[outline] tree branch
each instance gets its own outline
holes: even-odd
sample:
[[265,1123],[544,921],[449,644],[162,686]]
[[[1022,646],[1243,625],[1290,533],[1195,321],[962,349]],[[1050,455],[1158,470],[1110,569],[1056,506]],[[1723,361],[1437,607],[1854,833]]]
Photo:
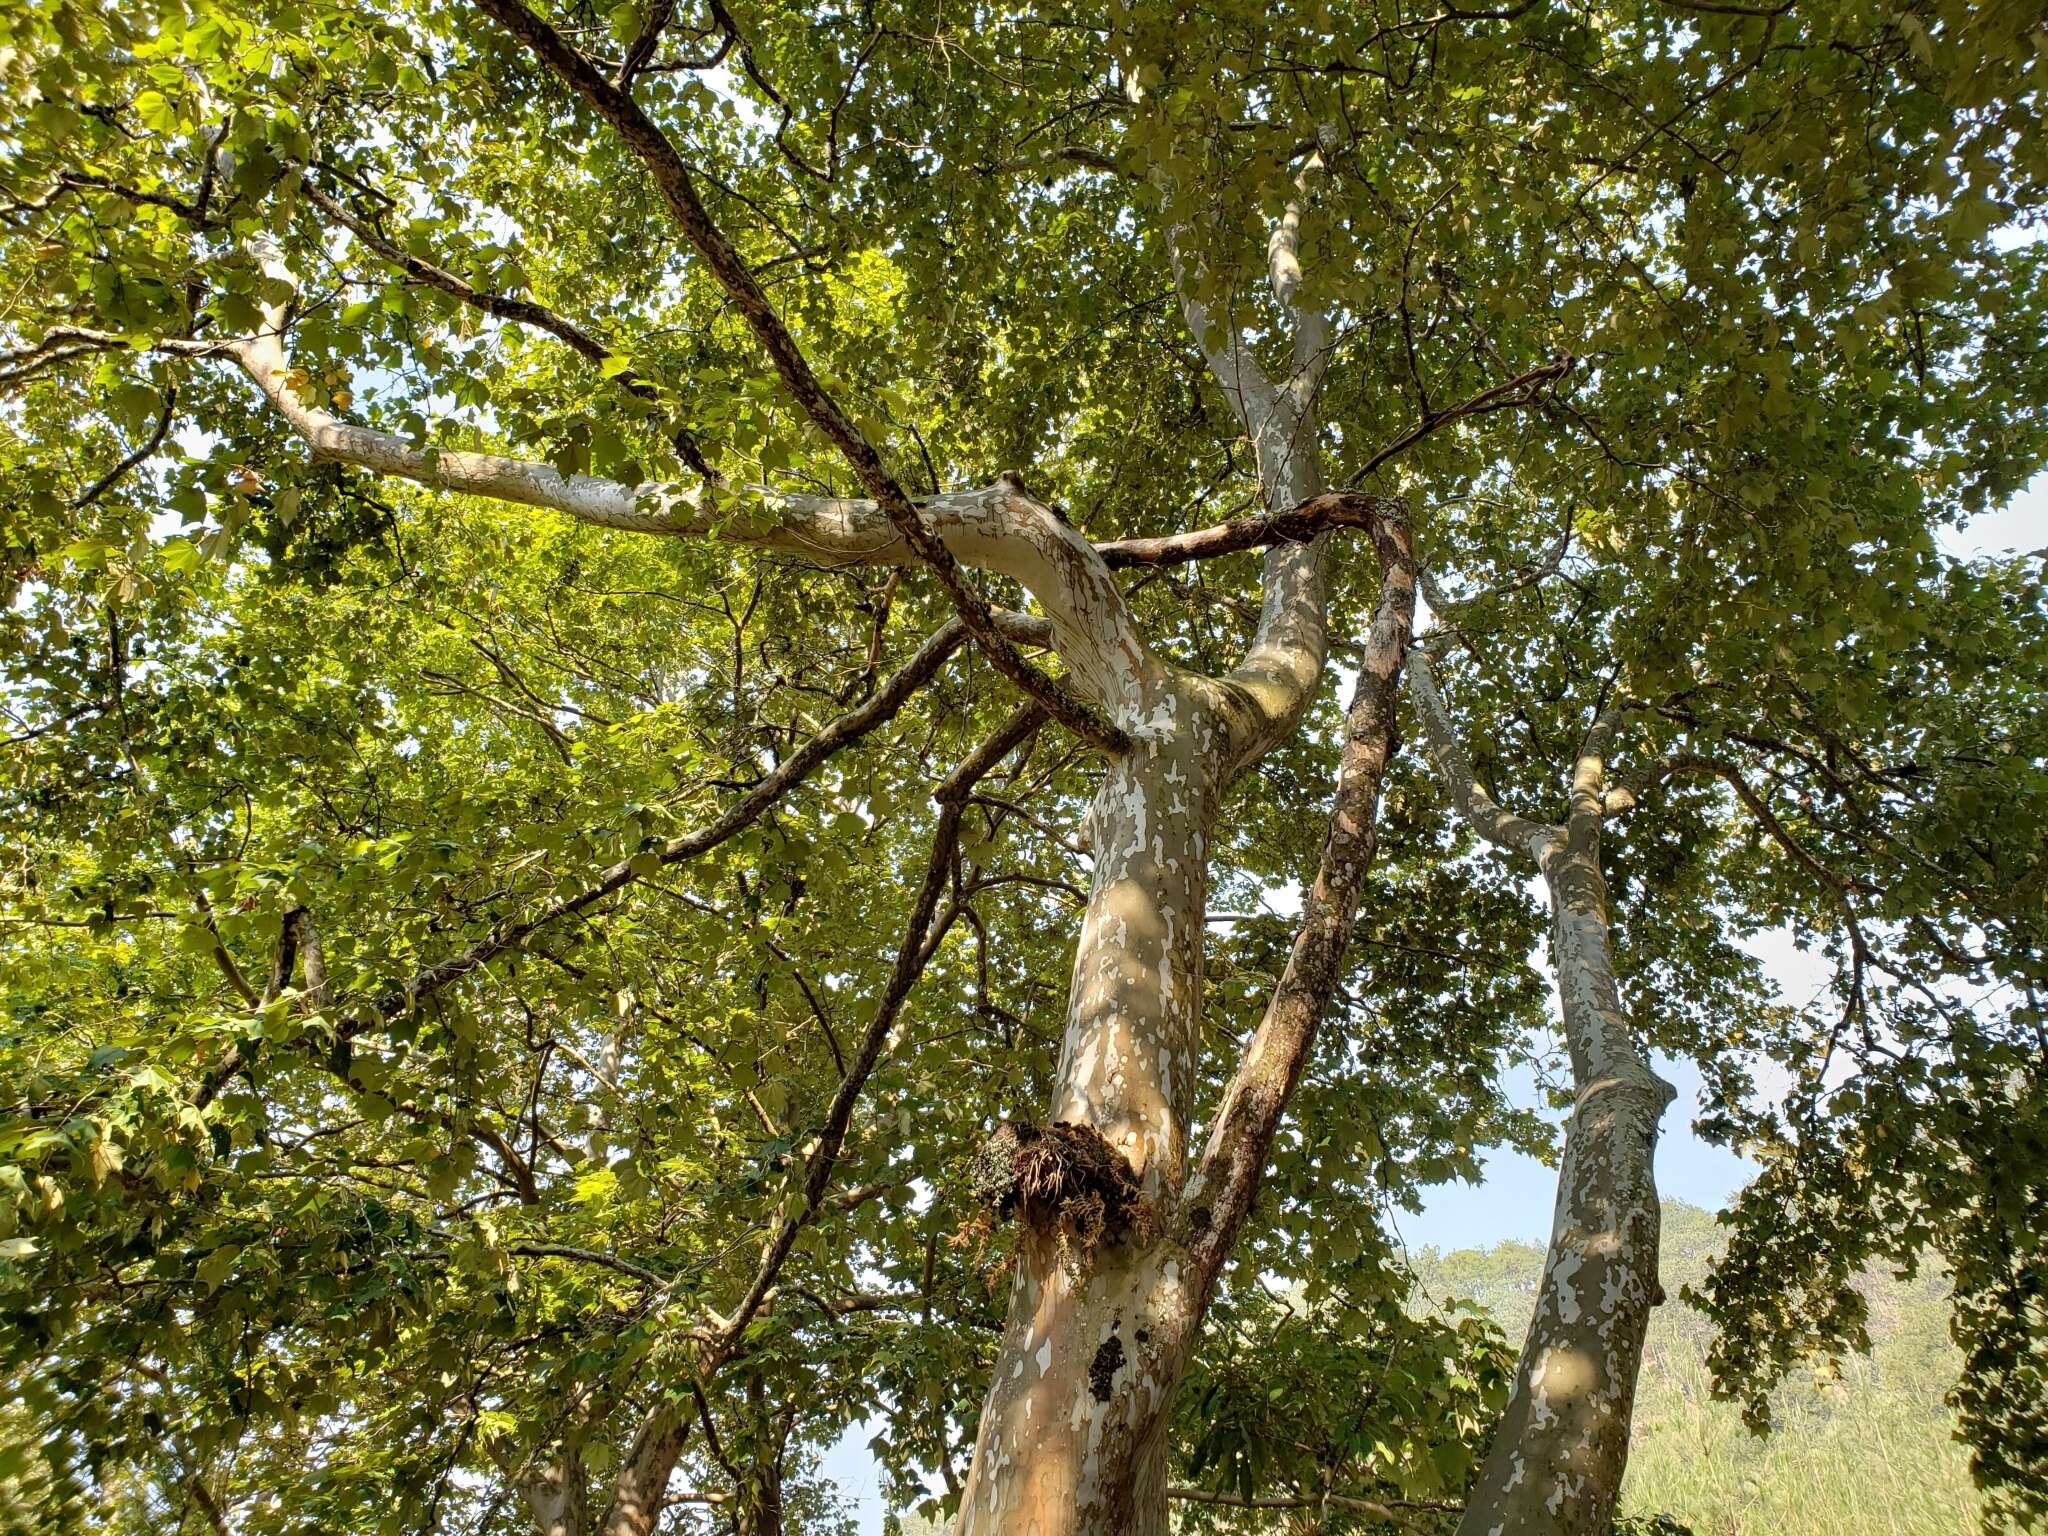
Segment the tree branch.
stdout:
[[[307,178],[301,182],[301,192],[307,201],[349,232],[371,251],[415,280],[495,318],[535,328],[555,336],[588,361],[601,365],[615,357],[612,350],[573,322],[534,301],[510,297],[478,288],[457,274],[409,252]],[[706,459],[694,435],[680,425],[670,427],[670,439],[682,461],[707,480],[715,482],[722,478]],[[658,396],[653,385],[629,367],[615,376],[619,386],[638,398],[651,400]],[[650,34],[658,34],[659,27],[650,22]]]
[[[745,829],[833,754],[890,720],[966,640],[964,627],[955,619],[934,632],[890,679],[860,706],[838,717],[787,757],[728,810],[700,830],[671,840],[655,853],[662,866],[699,856]],[[571,896],[552,898],[529,916],[504,924],[460,953],[418,972],[407,984],[373,1003],[367,1011],[335,1022],[337,1037],[347,1039],[376,1023],[401,1016],[438,991],[468,975],[551,924],[589,909],[638,879],[631,859],[609,866],[593,883]],[[248,1050],[238,1042],[207,1075],[191,1099],[195,1107],[205,1108],[248,1059]],[[308,991],[317,989],[309,973]]]
[[1504,382],[1481,391],[1465,401],[1442,410],[1429,412],[1407,431],[1372,455],[1347,478],[1346,487],[1355,487],[1390,460],[1444,426],[1469,417],[1517,408],[1536,402],[1542,385],[1568,373],[1577,359],[1567,353],[1549,363],[1533,367]]
[[1417,644],[1409,655],[1408,688],[1423,726],[1425,738],[1457,811],[1485,839],[1535,858],[1539,844],[1552,835],[1552,828],[1503,811],[1479,784],[1436,686],[1427,642]]
[[152,432],[144,442],[124,457],[108,472],[77,498],[73,507],[81,509],[95,502],[137,466],[154,454],[162,445],[173,419],[176,396],[175,386],[166,386],[161,412]]
[[1130,745],[1127,731],[1034,666],[1001,634],[986,596],[968,582],[953,551],[925,525],[908,496],[875,451],[824,388],[742,258],[711,218],[697,193],[691,173],[668,138],[631,97],[518,0],[474,0],[476,4],[607,120],[648,170],[676,222],[760,342],[792,397],[839,451],[915,556],[933,569],[973,638],[997,669],[1056,720],[1101,750],[1118,754]]
[[748,1293],[705,1348],[702,1364],[707,1373],[736,1351],[748,1325],[770,1291],[796,1239],[822,1205],[858,1099],[879,1060],[903,1004],[934,954],[953,913],[935,922],[940,898],[953,878],[960,828],[972,787],[1043,724],[1045,718],[1035,706],[1026,703],[947,776],[933,795],[941,809],[922,883],[908,920],[889,979],[853,1060],[834,1095],[807,1165],[800,1211],[778,1217]]
[[[694,490],[653,482],[633,486],[589,475],[563,475],[550,466],[492,454],[419,448],[396,435],[344,422],[298,396],[281,340],[286,321],[282,306],[267,306],[265,329],[256,336],[209,344],[209,352],[230,354],[319,459],[332,460],[442,488],[556,510],[606,528],[670,536],[705,537],[776,550],[824,566],[915,563],[936,547],[949,559],[1011,576],[1027,586],[1054,620],[1053,640],[1082,688],[1127,721],[1140,720],[1163,670],[1147,649],[1108,570],[1090,543],[1008,473],[986,488],[928,499],[910,512],[918,534],[911,540],[881,501],[782,494],[754,485],[729,494],[715,484]],[[1005,623],[977,592],[960,618],[971,636],[979,623],[1013,653]],[[267,275],[291,283],[291,273],[271,259]]]
[[659,1522],[670,1477],[690,1435],[690,1425],[674,1404],[664,1396],[647,1414],[626,1450],[613,1485],[612,1495],[597,1528],[600,1536],[648,1536]]
[[1156,568],[1188,563],[1275,544],[1305,544],[1327,529],[1342,527],[1372,529],[1382,517],[1406,518],[1406,506],[1399,499],[1372,496],[1353,491],[1338,491],[1315,496],[1279,514],[1248,517],[1176,535],[1132,538],[1098,544],[1097,551],[1109,568]]
[[1272,1141],[1338,982],[1365,878],[1376,850],[1380,786],[1398,741],[1397,696],[1413,618],[1417,575],[1411,534],[1405,523],[1383,514],[1372,526],[1382,583],[1348,715],[1335,796],[1315,877],[1304,899],[1301,921],[1284,972],[1221,1100],[1200,1164],[1183,1195],[1194,1284],[1198,1296],[1207,1297],[1263,1182]]
[[[1327,363],[1329,332],[1327,315],[1298,302],[1301,280],[1300,227],[1303,210],[1321,173],[1321,158],[1312,152],[1268,244],[1268,278],[1277,299],[1293,318],[1295,368],[1279,387],[1262,371],[1235,325],[1226,325],[1221,340],[1211,336],[1218,323],[1194,292],[1180,246],[1180,229],[1169,227],[1166,241],[1184,317],[1254,447],[1266,514],[1277,519],[1325,490],[1316,438],[1316,394]],[[1226,777],[1256,759],[1292,729],[1313,696],[1327,654],[1326,603],[1327,540],[1317,538],[1304,545],[1278,544],[1270,548],[1263,568],[1261,613],[1249,648],[1225,681],[1234,706],[1225,715],[1229,736]]]

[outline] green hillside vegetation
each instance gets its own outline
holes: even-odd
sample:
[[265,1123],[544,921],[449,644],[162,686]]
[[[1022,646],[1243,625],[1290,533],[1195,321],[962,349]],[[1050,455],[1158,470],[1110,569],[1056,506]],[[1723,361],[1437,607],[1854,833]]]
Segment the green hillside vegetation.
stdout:
[[[1706,1356],[1710,1325],[1682,1296],[1702,1280],[1723,1239],[1711,1213],[1676,1201],[1664,1203],[1661,1276],[1669,1301],[1653,1312],[1636,1412],[1635,1440],[1622,1498],[1624,1517],[1646,1523],[1660,1515],[1700,1536],[1972,1536],[1981,1529],[1981,1505],[1943,1395],[1956,1379],[1960,1359],[1948,1335],[1945,1281],[1926,1271],[1908,1281],[1873,1272],[1860,1283],[1868,1305],[1872,1353],[1804,1372],[1782,1384],[1773,1402],[1774,1433],[1759,1439],[1744,1427],[1735,1404],[1713,1400]],[[1517,1341],[1527,1323],[1543,1261],[1541,1247],[1510,1241],[1485,1250],[1420,1251],[1413,1259],[1423,1295],[1437,1304],[1466,1297],[1480,1305]]]
[[[1725,1240],[1713,1214],[1682,1202],[1664,1202],[1660,1269],[1668,1301],[1652,1313],[1617,1535],[1640,1536],[1977,1536],[1987,1528],[1965,1449],[1954,1437],[1955,1415],[1942,1399],[1957,1377],[1960,1357],[1948,1334],[1947,1284],[1932,1270],[1905,1280],[1878,1271],[1858,1282],[1868,1306],[1872,1353],[1816,1365],[1786,1381],[1772,1399],[1774,1431],[1760,1438],[1744,1427],[1736,1404],[1714,1399],[1706,1360],[1712,1325],[1683,1296],[1702,1280]],[[1545,1253],[1537,1244],[1505,1242],[1490,1248],[1412,1253],[1419,1305],[1450,1310],[1476,1304],[1518,1345],[1533,1306]],[[901,1518],[902,1536],[941,1536],[945,1526],[911,1514]],[[1276,1512],[1242,1517],[1277,1532],[1305,1529]]]

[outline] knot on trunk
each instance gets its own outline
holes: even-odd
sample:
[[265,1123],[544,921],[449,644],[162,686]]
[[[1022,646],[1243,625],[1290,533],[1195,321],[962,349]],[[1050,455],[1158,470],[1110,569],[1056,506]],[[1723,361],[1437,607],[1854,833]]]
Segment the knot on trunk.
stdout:
[[1098,1243],[1149,1239],[1156,1231],[1156,1221],[1129,1161],[1094,1127],[1060,1121],[1041,1127],[1014,1121],[1001,1125],[974,1155],[969,1172],[972,1195],[1000,1221],[1017,1212],[1032,1229],[1057,1235],[1064,1263],[1078,1269]]

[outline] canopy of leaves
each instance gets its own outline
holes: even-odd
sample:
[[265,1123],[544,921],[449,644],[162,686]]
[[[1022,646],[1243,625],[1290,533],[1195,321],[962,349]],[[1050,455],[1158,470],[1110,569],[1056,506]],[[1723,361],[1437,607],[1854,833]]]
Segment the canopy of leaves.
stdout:
[[[0,569],[7,747],[0,787],[0,1365],[14,1394],[0,1476],[43,1480],[42,1523],[171,1525],[228,1502],[239,1531],[517,1529],[525,1517],[497,1474],[576,1430],[579,1465],[600,1480],[661,1402],[697,1421],[684,1473],[708,1496],[875,1413],[897,1493],[953,1486],[992,1351],[1004,1260],[959,1186],[968,1155],[998,1120],[1039,1114],[1059,1043],[1092,768],[1075,743],[1043,731],[983,782],[949,873],[940,940],[865,1092],[825,1204],[800,1186],[852,1043],[875,1015],[929,850],[932,786],[1011,710],[1004,684],[965,655],[742,828],[671,858],[834,719],[863,706],[949,613],[928,581],[599,531],[314,464],[236,370],[207,353],[289,299],[297,395],[436,451],[486,446],[602,477],[850,489],[614,134],[467,4],[24,0],[0,14]],[[1253,460],[1174,303],[1173,226],[1188,288],[1267,347],[1282,333],[1260,274],[1269,225],[1311,151],[1327,169],[1304,227],[1304,296],[1337,317],[1322,415],[1332,474],[1404,494],[1468,648],[1447,690],[1486,780],[1531,815],[1555,816],[1576,732],[1618,690],[1642,701],[1614,765],[1640,802],[1608,839],[1624,980],[1648,1041],[1707,1074],[1710,1132],[1766,1162],[1708,1290],[1724,1380],[1756,1407],[1797,1360],[1860,1342],[1855,1275],[1937,1250],[1956,1281],[1964,1427],[2013,1510],[2048,1511],[2042,1234],[2048,1233],[2048,716],[2042,563],[1949,563],[1932,534],[2010,496],[2048,460],[2048,247],[2019,237],[2044,207],[2047,40],[2033,7],[1622,0],[1417,13],[1373,0],[946,9],[917,0],[624,4],[548,14],[653,114],[822,376],[908,486],[956,489],[1018,466],[1092,538],[1198,528],[1250,505]],[[1184,1477],[1238,1493],[1341,1474],[1353,1490],[1454,1499],[1505,1369],[1490,1335],[1414,1325],[1373,1213],[1548,1133],[1501,1091],[1506,1067],[1551,1058],[1538,912],[1511,872],[1468,846],[1420,763],[1399,763],[1338,1024],[1323,1033],[1181,1421]],[[1205,1109],[1285,958],[1271,893],[1312,868],[1336,752],[1332,701],[1238,788],[1214,848]],[[1214,670],[1239,649],[1258,604],[1254,556],[1138,578],[1130,602],[1163,655]],[[731,1369],[692,1392],[696,1341],[745,1294],[778,1217],[803,1231]],[[1781,1004],[1739,941],[1784,926],[1837,963],[1836,997]],[[582,904],[459,976],[437,970],[560,898]],[[1341,552],[1332,628],[1361,625],[1371,561]],[[1512,410],[1489,391],[1565,355],[1571,370]],[[1305,1421],[1261,1405],[1282,1381],[1323,1384]],[[1275,1313],[1260,1284],[1297,1287],[1308,1311]]]

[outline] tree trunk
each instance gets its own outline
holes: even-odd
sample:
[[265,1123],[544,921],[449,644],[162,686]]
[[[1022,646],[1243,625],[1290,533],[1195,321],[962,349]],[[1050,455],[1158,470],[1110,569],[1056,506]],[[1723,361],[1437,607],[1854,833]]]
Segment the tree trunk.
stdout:
[[[1381,781],[1395,741],[1395,700],[1413,605],[1415,571],[1405,529],[1382,521],[1374,536],[1382,561],[1382,590],[1348,719],[1332,817],[1288,969],[1224,1096],[1195,1180],[1183,1187],[1200,1024],[1207,843],[1219,787],[1247,759],[1245,723],[1272,740],[1271,711],[1242,712],[1244,669],[1225,685],[1178,677],[1132,753],[1110,769],[1090,813],[1096,856],[1094,883],[1077,955],[1053,1113],[1100,1131],[1107,1145],[1076,1156],[1040,1185],[1068,1192],[1111,1157],[1127,1181],[1093,1199],[1086,1241],[1063,1211],[1025,1208],[1009,1316],[956,1529],[960,1536],[1165,1536],[1171,1403],[1218,1271],[1257,1193],[1268,1146],[1335,984],[1372,848]],[[1049,1142],[1095,1148],[1087,1135],[1069,1132],[1015,1138],[1014,1187],[1026,1185],[1031,1150]],[[1263,665],[1248,684],[1284,701],[1291,694]],[[1275,604],[1266,630],[1297,616]],[[1321,586],[1313,552],[1305,581]]]
[[1659,1210],[1652,1165],[1660,1118],[1674,1091],[1651,1071],[1633,1044],[1612,969],[1605,887],[1594,845],[1577,849],[1555,834],[1536,849],[1553,905],[1553,953],[1578,1096],[1567,1130],[1552,1234],[1536,1308],[1523,1349],[1512,1396],[1469,1497],[1458,1536],[1512,1536],[1533,1531],[1568,1536],[1606,1536],[1627,1462],[1633,1399],[1650,1309],[1663,1298],[1658,1283]]
[[601,1536],[649,1536],[658,1526],[671,1474],[691,1431],[678,1410],[668,1402],[658,1402],[649,1412],[626,1452],[600,1527]]
[[1175,1203],[1183,1173],[1198,1056],[1207,852],[1221,734],[1211,683],[1176,677],[1132,751],[1109,766],[1088,817],[1096,867],[1073,969],[1067,1025],[1050,1118],[1095,1128],[1128,1161],[1146,1200],[1141,1217],[1083,1247],[1067,1227],[1025,1224],[1018,1242],[1007,1323],[956,1528],[961,1536],[1162,1533],[1166,1530],[1165,1407],[1177,1382],[1180,1366],[1164,1345],[1184,1334],[1189,1301],[1176,1248],[1159,1234]]
[[537,1536],[586,1536],[589,1526],[587,1491],[577,1446],[572,1444],[545,1462],[536,1465],[518,1479],[518,1486],[528,1508]]
[[1467,1500],[1458,1536],[1606,1536],[1626,1464],[1633,1398],[1650,1307],[1662,1299],[1657,1280],[1659,1213],[1652,1166],[1659,1119],[1675,1093],[1653,1072],[1636,1044],[1616,986],[1600,840],[1605,801],[1605,753],[1626,706],[1600,712],[1573,762],[1568,820],[1551,827],[1504,812],[1478,782],[1439,695],[1426,641],[1411,657],[1408,681],[1433,756],[1458,811],[1483,838],[1533,859],[1544,877],[1552,909],[1552,950],[1577,1100],[1567,1130],[1550,1248],[1510,1402]]
[[779,1470],[772,1465],[748,1469],[751,1475],[740,1488],[734,1510],[736,1536],[781,1536],[783,1528],[783,1502]]
[[735,1536],[781,1536],[784,1511],[782,1481],[783,1462],[794,1413],[769,1403],[764,1380],[757,1372],[747,1377],[744,1432],[730,1450],[744,1459],[738,1464],[733,1515]]

